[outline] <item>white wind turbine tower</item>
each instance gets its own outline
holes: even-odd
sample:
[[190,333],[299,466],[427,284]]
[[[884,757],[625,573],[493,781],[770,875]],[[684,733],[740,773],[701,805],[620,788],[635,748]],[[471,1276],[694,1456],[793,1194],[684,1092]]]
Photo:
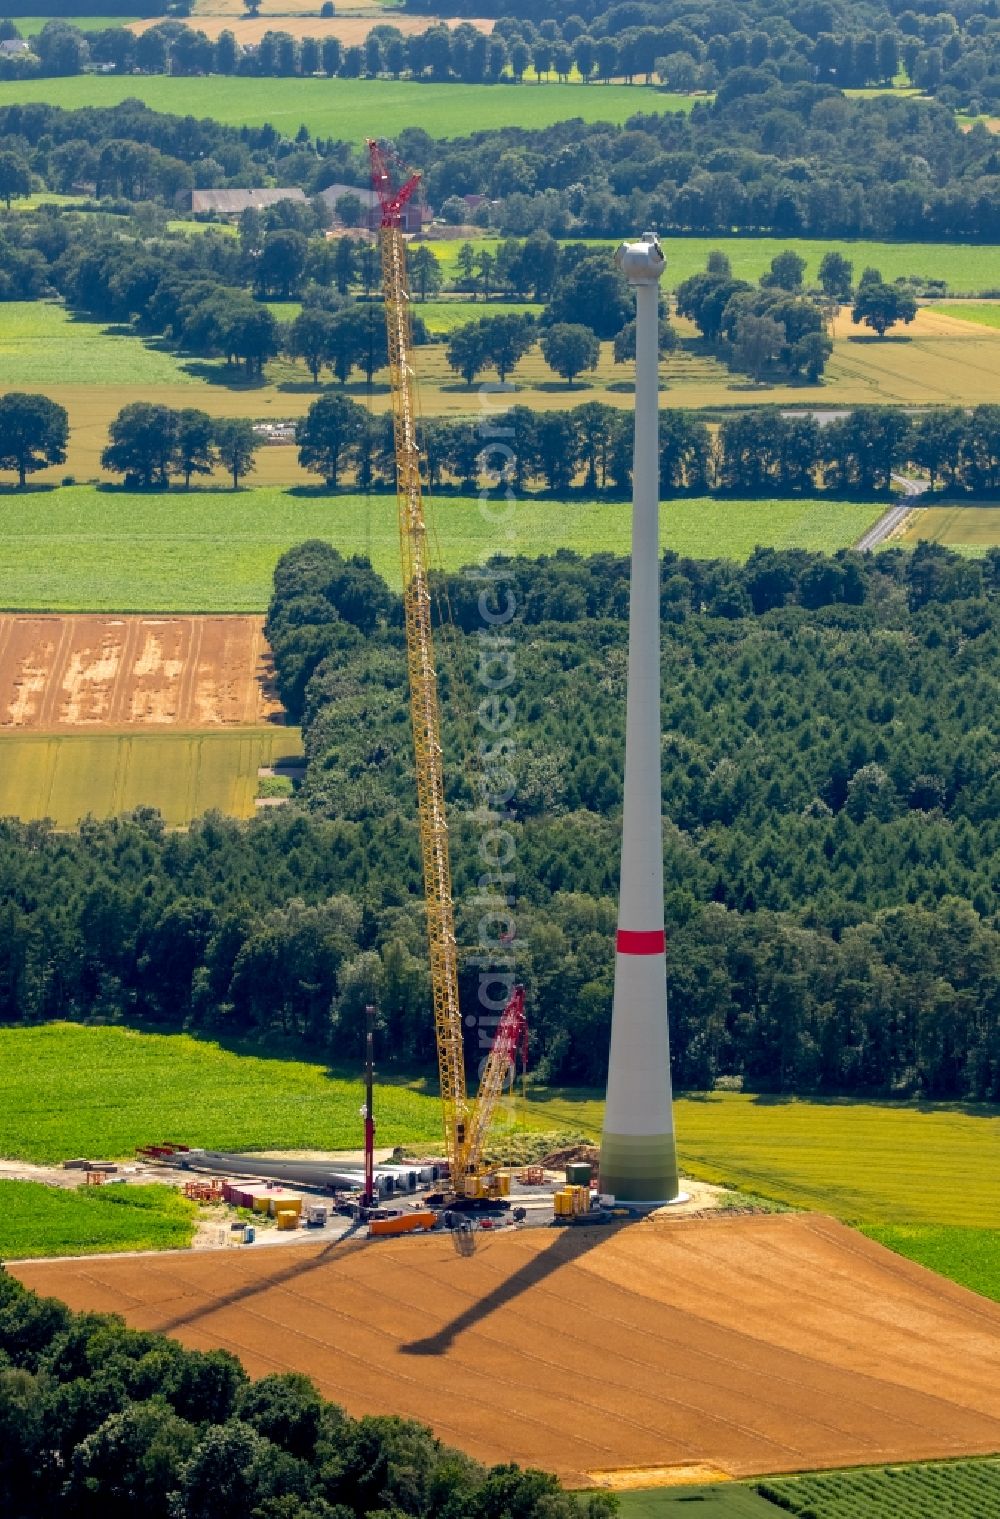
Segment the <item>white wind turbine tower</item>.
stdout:
[[666,989],[661,800],[660,617],[658,395],[659,283],[666,261],[655,235],[647,232],[639,242],[622,244],[614,260],[636,292],[636,362],[631,579],[622,855],[610,1059],[600,1167],[600,1188],[620,1202],[645,1206],[680,1200],[673,1118]]

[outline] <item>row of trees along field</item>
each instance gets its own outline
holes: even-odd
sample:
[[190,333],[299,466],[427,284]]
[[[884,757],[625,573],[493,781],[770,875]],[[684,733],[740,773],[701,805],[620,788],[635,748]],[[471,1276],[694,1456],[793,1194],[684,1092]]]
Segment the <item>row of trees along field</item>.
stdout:
[[[786,82],[820,80],[846,88],[897,82],[901,68],[911,82],[953,101],[994,97],[1000,27],[988,6],[983,13],[962,6],[952,11],[889,8],[856,0],[846,4],[797,4],[778,13],[765,2],[735,5],[731,0],[716,0],[694,12],[681,0],[627,0],[602,9],[591,0],[560,0],[542,7],[537,0],[490,0],[476,11],[499,16],[497,27],[511,51],[518,40],[530,47],[532,67],[558,69],[567,47],[582,77],[602,65],[587,49],[613,40],[619,47],[614,73],[630,77],[655,75],[672,90],[713,89],[734,72],[748,68],[768,72]],[[435,7],[437,15],[474,14],[474,0],[451,0]],[[409,8],[422,11],[427,5],[414,0]]]
[[[984,405],[970,410],[937,407],[913,418],[900,408],[857,408],[822,426],[812,415],[795,416],[762,407],[724,418],[714,438],[706,423],[682,410],[660,410],[660,482],[664,494],[800,495],[827,493],[865,496],[889,492],[893,472],[913,465],[950,493],[992,497],[1000,490],[1000,406]],[[563,495],[572,490],[623,497],[631,488],[632,416],[623,410],[593,400],[567,411],[537,412],[515,405],[504,416],[514,461],[503,477],[521,494],[534,487]],[[164,489],[177,478],[189,489],[194,478],[225,469],[236,487],[253,471],[260,440],[249,419],[215,419],[195,407],[176,411],[159,403],[132,402],[113,420],[101,464],[131,487]],[[396,463],[391,413],[376,415],[346,395],[328,394],[317,399],[294,427],[300,466],[322,478],[328,490],[351,484],[362,490],[394,487]],[[15,470],[22,487],[30,473],[65,462],[69,433],[68,412],[43,395],[9,392],[0,399],[0,469]],[[473,421],[422,418],[418,429],[429,485],[471,491],[498,483],[496,458]]]
[[427,1427],[401,1418],[369,1416],[356,1420],[321,1398],[308,1377],[282,1372],[251,1381],[236,1357],[224,1351],[187,1350],[168,1337],[127,1328],[117,1316],[73,1313],[54,1298],[38,1298],[0,1268],[0,1512],[13,1519],[243,1519],[361,1519],[376,1514],[418,1519],[460,1514],[471,1519],[496,1519],[514,1512],[526,1519],[610,1519],[617,1501],[609,1495],[572,1496],[552,1476],[511,1466],[486,1468],[435,1438]]
[[[710,20],[683,11],[668,23],[648,4],[614,6],[587,26],[577,12],[562,19],[501,17],[490,35],[468,22],[452,28],[440,23],[408,36],[391,24],[374,24],[362,43],[344,46],[335,36],[296,38],[279,25],[246,47],[227,29],[215,39],[179,19],[167,19],[137,36],[122,26],[84,32],[67,19],[50,19],[25,52],[0,59],[0,77],[19,78],[72,75],[97,67],[106,71],[204,75],[387,77],[496,84],[507,78],[520,83],[529,69],[539,78],[659,82],[673,91],[716,91],[753,73],[766,85],[823,82],[838,87],[891,86],[903,70],[909,82],[955,106],[983,111],[1000,104],[1000,23],[981,11],[974,18],[906,13],[905,23],[882,11],[878,29],[863,24],[800,30],[792,18],[760,13],[756,29],[752,17],[730,8],[733,27],[709,33]],[[20,34],[9,20],[0,27],[11,38]],[[261,0],[243,0],[256,16]]]
[[[725,1074],[766,1090],[894,1093],[992,1099],[1000,1097],[1000,948],[995,673],[1000,641],[1000,553],[976,562],[930,546],[871,557],[757,550],[746,565],[664,558],[664,836],[675,1074],[680,1086],[703,1089]],[[405,1070],[434,1064],[423,903],[400,602],[363,562],[310,542],[279,563],[268,624],[283,700],[303,725],[308,773],[297,803],[247,825],[210,816],[174,834],[149,812],[59,835],[42,824],[0,824],[0,1018],[9,1023],[89,1017],[304,1039],[333,1061],[359,1058],[366,1003],[376,1001],[391,1056]],[[514,796],[500,803],[511,842],[517,973],[528,984],[534,1070],[547,1080],[601,1085],[608,1039],[620,818],[628,591],[625,559],[562,555],[494,565],[499,605],[513,597],[514,680],[504,693]],[[447,661],[441,672],[460,944],[477,945],[482,915],[480,837],[465,765],[468,726]],[[477,693],[483,581],[458,574],[446,578],[468,690]],[[462,996],[475,1002],[481,967],[463,956]],[[495,944],[498,969],[509,971],[510,947]]]
[[[900,408],[859,407],[822,426],[812,415],[785,415],[773,408],[751,409],[724,419],[714,436],[705,423],[684,410],[662,409],[659,415],[660,473],[663,494],[719,492],[737,495],[838,493],[873,494],[889,491],[892,473],[912,466],[929,474],[932,485],[988,497],[1000,490],[1000,406],[984,405],[970,410],[938,407],[913,418]],[[592,400],[569,410],[537,412],[519,405],[505,413],[506,440],[515,456],[506,476],[520,495],[534,487],[562,494],[572,489],[623,496],[631,489],[632,415],[617,408]],[[321,476],[330,489],[352,482],[363,488],[394,485],[395,456],[391,415],[374,416],[351,398],[333,394],[316,400],[295,428],[301,466]],[[437,489],[449,484],[468,492],[497,482],[496,460],[474,421],[424,418],[418,427],[430,485]]]
[[[555,235],[621,236],[651,224],[663,234],[739,232],[829,238],[872,237],[1000,242],[996,140],[979,121],[966,131],[950,108],[936,101],[886,95],[851,99],[827,85],[804,82],[786,85],[759,71],[736,71],[713,101],[698,102],[690,112],[639,112],[624,126],[566,121],[544,129],[509,128],[435,141],[418,127],[399,132],[396,143],[404,159],[422,168],[427,201],[437,209],[454,196],[484,196],[472,219],[510,236],[543,229]],[[171,205],[195,184],[205,188],[275,181],[314,193],[338,182],[366,186],[368,170],[357,143],[312,138],[306,126],[286,138],[272,126],[241,128],[154,113],[133,99],[112,108],[69,111],[41,103],[0,107],[0,150],[16,156],[40,185],[64,191],[101,182],[101,154],[131,155],[138,171],[121,177],[117,191],[123,202],[151,201]]]

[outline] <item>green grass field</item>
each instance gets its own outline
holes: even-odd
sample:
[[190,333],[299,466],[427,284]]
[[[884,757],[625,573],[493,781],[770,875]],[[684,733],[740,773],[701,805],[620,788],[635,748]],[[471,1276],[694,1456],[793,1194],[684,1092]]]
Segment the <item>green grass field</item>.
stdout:
[[[399,585],[398,533],[395,498],[385,494],[328,496],[273,489],[136,494],[79,486],[0,496],[0,535],[7,548],[0,561],[0,607],[13,610],[264,611],[269,599],[273,566],[284,549],[309,537],[324,537],[345,553],[364,553],[393,585]],[[817,501],[719,501],[699,498],[667,502],[661,514],[661,542],[686,555],[744,559],[758,543],[830,550],[853,543],[880,514],[879,504]],[[564,546],[585,553],[607,550],[628,552],[631,506],[626,502],[519,500],[503,526],[486,520],[477,500],[447,496],[435,501],[431,515],[439,562],[453,569],[496,553],[536,555]]]
[[980,1459],[811,1474],[794,1478],[761,1482],[758,1490],[775,1504],[770,1512],[776,1515],[783,1510],[804,1519],[939,1519],[1000,1519],[1000,1460]]
[[[855,282],[866,267],[876,266],[887,280],[909,275],[946,280],[951,293],[975,293],[1000,286],[996,246],[985,245],[829,239],[781,238],[758,236],[664,237],[663,246],[668,262],[663,284],[672,289],[689,276],[704,269],[709,252],[718,248],[728,255],[735,276],[756,282],[776,254],[790,247],[806,259],[805,281],[816,282],[821,258],[829,250],[838,251],[853,262]],[[446,270],[453,269],[461,242],[453,241],[431,245]],[[616,247],[617,239],[586,239],[596,249]],[[473,241],[474,248],[495,247],[495,242],[479,238]],[[948,308],[951,315],[962,314]]]
[[0,83],[0,105],[47,101],[67,109],[111,106],[136,97],[155,110],[183,116],[210,117],[227,126],[257,126],[268,123],[291,138],[304,123],[314,136],[328,136],[361,143],[366,131],[391,136],[417,123],[435,139],[508,126],[539,128],[575,118],[621,124],[638,112],[689,111],[693,99],[638,85],[523,84],[488,87],[458,84],[431,84],[375,79],[326,79],[270,78],[265,81],[237,77],[83,76]]
[[[941,1104],[868,1103],[849,1100],[816,1101],[715,1093],[679,1097],[675,1108],[680,1161],[687,1173],[709,1182],[726,1183],[794,1206],[826,1212],[847,1222],[875,1226],[953,1226],[975,1230],[987,1219],[1000,1219],[1000,1113],[994,1108],[967,1109]],[[529,1104],[535,1119],[546,1128],[600,1135],[604,1102],[593,1096],[562,1090],[537,1093]]]
[[414,315],[422,318],[431,334],[448,334],[461,325],[480,318],[512,314],[524,315],[528,314],[539,315],[543,308],[540,304],[497,301],[492,300],[488,302],[465,300],[441,300],[415,301],[412,308]]
[[92,322],[74,320],[62,305],[45,302],[0,302],[0,388],[35,388],[62,385],[94,384],[139,388],[155,385],[180,385],[193,383],[191,377],[175,357],[129,334]]
[[190,732],[50,735],[6,733],[0,737],[0,815],[30,820],[50,818],[58,828],[74,827],[87,815],[105,819],[144,805],[158,808],[169,826],[183,826],[211,808],[242,819],[254,815],[259,767],[301,752],[301,740],[297,728],[272,728]]
[[1000,329],[1000,303],[936,303],[931,309],[949,317],[994,329]]
[[[127,25],[140,18],[129,16],[73,16],[60,17],[68,24],[82,31],[95,31]],[[27,38],[35,36],[42,31],[50,17],[14,17],[13,21],[22,37]]]
[[0,1258],[10,1259],[141,1250],[186,1248],[192,1240],[197,1206],[168,1185],[82,1187],[70,1190],[33,1182],[0,1180]]
[[[0,1028],[0,1156],[39,1162],[57,1162],[68,1157],[110,1158],[131,1156],[137,1147],[165,1140],[220,1149],[360,1149],[363,1136],[358,1113],[364,1094],[360,1079],[330,1071],[321,1064],[234,1051],[185,1035],[143,1034],[120,1028],[87,1028],[69,1023],[25,1029]],[[396,1084],[382,1074],[379,1104],[379,1144],[388,1146],[406,1142],[441,1144],[441,1119],[438,1101],[424,1092],[422,1083]]]

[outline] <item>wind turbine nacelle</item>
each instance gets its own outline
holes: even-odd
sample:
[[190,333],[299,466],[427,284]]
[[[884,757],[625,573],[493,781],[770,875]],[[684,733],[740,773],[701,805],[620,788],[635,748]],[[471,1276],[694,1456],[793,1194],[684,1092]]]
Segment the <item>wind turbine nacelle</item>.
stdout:
[[666,266],[666,260],[655,234],[646,232],[640,241],[621,244],[614,255],[614,263],[631,285],[654,284],[658,282]]

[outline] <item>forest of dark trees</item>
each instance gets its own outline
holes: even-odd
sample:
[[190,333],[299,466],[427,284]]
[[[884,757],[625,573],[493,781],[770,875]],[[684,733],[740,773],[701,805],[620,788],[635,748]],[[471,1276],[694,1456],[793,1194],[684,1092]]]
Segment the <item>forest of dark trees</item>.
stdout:
[[[677,1085],[702,1090],[729,1074],[760,1090],[997,1099],[1000,1094],[1000,843],[995,672],[1000,640],[1000,553],[975,562],[932,545],[870,557],[758,549],[747,562],[663,560],[664,844],[673,1056]],[[312,542],[282,559],[268,621],[283,697],[304,728],[308,774],[295,804],[247,825],[210,815],[178,835],[149,812],[59,835],[43,824],[0,823],[0,1019],[7,1023],[96,1017],[231,1036],[293,1037],[336,1062],[359,1058],[365,1003],[378,1002],[386,1049],[400,1069],[428,1068],[433,1050],[403,638],[398,600],[368,567]],[[517,972],[529,989],[532,1067],[541,1079],[600,1086],[608,1037],[620,815],[628,570],[624,559],[559,555],[493,567],[513,596],[512,795],[502,808],[512,838]],[[461,764],[472,742],[453,665],[441,660],[460,945],[475,946],[481,917],[478,800]],[[446,581],[475,721],[483,582],[458,573]],[[462,999],[476,1001],[479,971],[463,958]]]
[[308,1378],[297,1373],[273,1374],[252,1382],[236,1358],[225,1351],[185,1350],[174,1338],[127,1328],[117,1316],[73,1313],[55,1298],[39,1298],[0,1267],[0,1510],[6,1519],[238,1519],[363,1519],[369,1515],[418,1519],[610,1519],[618,1503],[611,1495],[576,1496],[563,1492],[554,1476],[509,1465],[486,1468],[440,1441],[423,1425],[396,1417],[367,1416],[356,1420],[321,1398]]
[[[556,235],[620,236],[653,224],[664,235],[746,232],[793,236],[1000,242],[1000,145],[980,121],[965,131],[950,107],[936,100],[893,96],[849,98],[832,86],[812,83],[784,84],[758,70],[737,71],[715,100],[696,103],[692,112],[638,112],[624,127],[568,121],[540,130],[509,128],[436,142],[418,127],[397,134],[402,159],[422,169],[429,204],[438,209],[449,197],[478,193],[489,200],[474,217],[504,234],[523,236],[542,228]],[[125,210],[144,200],[174,206],[196,181],[201,188],[261,183],[268,178],[315,193],[333,183],[368,184],[361,144],[316,139],[303,127],[291,138],[270,127],[236,129],[210,121],[157,114],[133,99],[113,108],[67,111],[43,103],[0,108],[0,145],[49,188],[66,190],[79,181],[102,184],[103,195],[120,198]],[[103,166],[124,165],[126,172],[103,179]]]

